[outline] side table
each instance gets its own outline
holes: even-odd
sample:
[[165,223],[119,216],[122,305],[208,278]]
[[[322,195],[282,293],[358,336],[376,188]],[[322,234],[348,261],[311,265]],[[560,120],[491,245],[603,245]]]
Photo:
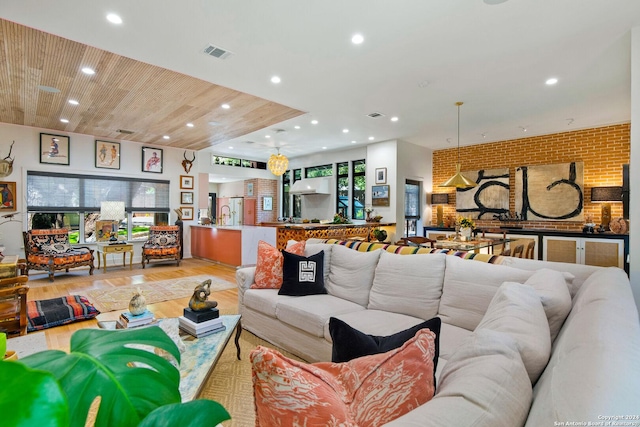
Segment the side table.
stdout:
[[110,244],[106,242],[97,242],[98,266],[98,270],[101,266],[101,256],[104,263],[104,271],[106,274],[107,266],[107,254],[111,253],[116,254],[122,253],[123,257],[123,267],[126,266],[126,254],[129,253],[130,254],[130,258],[129,262],[130,266],[130,270],[132,269],[133,249],[133,244],[129,243]]

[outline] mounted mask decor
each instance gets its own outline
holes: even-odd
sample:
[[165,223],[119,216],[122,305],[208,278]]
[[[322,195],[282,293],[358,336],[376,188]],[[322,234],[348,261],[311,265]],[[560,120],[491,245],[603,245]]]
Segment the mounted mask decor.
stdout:
[[0,177],[5,177],[10,175],[13,171],[13,165],[14,159],[9,156],[11,156],[12,148],[15,142],[16,141],[13,141],[10,148],[9,153],[4,159],[0,160]]
[[186,156],[186,149],[183,155],[184,159],[182,162],[182,163],[183,168],[188,175],[192,167],[196,157],[195,155],[195,151],[193,154],[193,158],[192,160],[188,160]]

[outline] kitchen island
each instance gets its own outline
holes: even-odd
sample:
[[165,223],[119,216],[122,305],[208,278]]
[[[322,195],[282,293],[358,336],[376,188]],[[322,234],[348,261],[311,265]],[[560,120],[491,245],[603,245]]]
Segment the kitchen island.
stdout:
[[233,266],[248,266],[257,264],[257,251],[258,241],[262,240],[274,246],[276,242],[276,233],[274,228],[242,225],[236,226],[191,225],[191,253],[193,257],[206,259]]
[[356,238],[363,239],[368,241],[373,230],[380,227],[386,230],[390,237],[395,235],[395,223],[385,222],[365,222],[349,224],[317,223],[307,223],[299,224],[279,222],[273,223],[261,223],[262,226],[268,227],[272,227],[276,229],[276,245],[278,249],[282,249],[286,248],[287,240],[293,240],[300,241],[312,238],[328,239],[332,238],[344,240]]

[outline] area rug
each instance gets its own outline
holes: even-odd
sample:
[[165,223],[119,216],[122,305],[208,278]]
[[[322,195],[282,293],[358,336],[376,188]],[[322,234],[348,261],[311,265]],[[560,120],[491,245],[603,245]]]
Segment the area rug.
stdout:
[[107,288],[85,291],[89,299],[100,312],[106,312],[127,309],[130,300],[139,287],[148,304],[192,296],[195,286],[210,278],[212,283],[210,288],[212,292],[235,288],[237,284],[209,275],[198,275],[185,277],[178,279],[170,279],[129,286],[118,286],[111,288]]

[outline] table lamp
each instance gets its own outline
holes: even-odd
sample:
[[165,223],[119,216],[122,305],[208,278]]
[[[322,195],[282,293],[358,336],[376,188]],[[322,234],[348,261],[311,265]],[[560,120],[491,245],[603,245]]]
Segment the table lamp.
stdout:
[[591,191],[591,202],[604,202],[601,205],[601,227],[605,230],[609,230],[609,226],[611,219],[611,204],[606,202],[622,202],[622,186],[610,186],[608,187],[593,187]]
[[437,213],[437,227],[444,227],[443,209],[443,205],[449,204],[449,193],[434,193],[431,197],[431,205],[437,205],[436,211]]
[[110,241],[118,241],[118,233],[119,225],[120,221],[125,218],[125,203],[116,201],[105,201],[101,203],[100,219],[110,221],[108,220],[114,221],[114,226],[112,226],[112,232],[110,236]]

